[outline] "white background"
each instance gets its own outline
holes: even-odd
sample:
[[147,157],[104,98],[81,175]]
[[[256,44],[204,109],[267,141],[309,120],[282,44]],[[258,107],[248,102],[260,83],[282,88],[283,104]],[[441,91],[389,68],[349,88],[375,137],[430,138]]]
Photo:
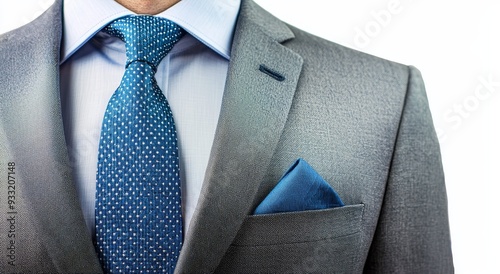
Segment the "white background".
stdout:
[[[414,65],[422,71],[425,82],[435,125],[440,139],[447,184],[453,249],[456,273],[498,273],[498,261],[500,257],[500,227],[499,223],[500,207],[496,200],[500,193],[500,160],[500,1],[491,0],[463,1],[397,0],[345,1],[331,0],[255,0],[261,5],[284,21],[329,40],[397,62]],[[0,34],[32,20],[51,4],[54,0],[21,0],[17,1],[4,1],[0,6]]]

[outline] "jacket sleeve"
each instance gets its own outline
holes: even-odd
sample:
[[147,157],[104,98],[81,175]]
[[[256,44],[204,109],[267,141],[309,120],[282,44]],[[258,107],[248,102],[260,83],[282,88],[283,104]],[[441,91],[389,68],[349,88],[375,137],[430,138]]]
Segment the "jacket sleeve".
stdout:
[[415,67],[409,67],[409,75],[406,98],[401,118],[382,206],[376,230],[365,267],[365,273],[454,273],[448,217],[447,200],[439,143],[434,129],[423,82],[420,72]]

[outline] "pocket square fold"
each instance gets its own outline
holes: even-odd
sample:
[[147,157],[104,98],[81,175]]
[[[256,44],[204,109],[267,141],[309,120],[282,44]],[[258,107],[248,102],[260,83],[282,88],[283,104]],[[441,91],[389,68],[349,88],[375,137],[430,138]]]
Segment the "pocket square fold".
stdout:
[[345,206],[336,191],[304,160],[299,158],[284,174],[278,183],[258,206],[254,211],[254,215],[286,212],[323,209]]

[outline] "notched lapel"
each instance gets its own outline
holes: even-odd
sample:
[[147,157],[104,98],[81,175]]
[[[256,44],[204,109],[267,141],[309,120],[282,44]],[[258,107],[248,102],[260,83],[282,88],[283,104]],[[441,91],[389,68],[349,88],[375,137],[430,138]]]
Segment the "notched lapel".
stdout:
[[[287,119],[302,66],[302,57],[280,44],[285,40],[292,39],[293,35],[286,25],[272,16],[250,1],[243,1],[234,37],[229,70],[220,116],[203,187],[194,217],[191,222],[189,232],[186,236],[176,270],[177,273],[205,273],[214,271],[236,235],[245,217],[250,213],[253,200],[267,169]],[[262,67],[266,68],[270,73],[262,72]]]
[[[52,7],[32,23],[17,31],[11,42],[20,48],[12,51],[12,58],[17,61],[15,68],[7,72],[6,97],[2,104],[7,107],[2,110],[2,120],[5,131],[5,138],[9,146],[9,158],[15,163],[19,178],[18,182],[24,204],[28,207],[20,209],[19,215],[27,218],[31,216],[30,222],[34,224],[34,231],[27,231],[38,239],[52,261],[51,265],[59,272],[101,272],[100,267],[91,240],[86,230],[71,173],[72,169],[69,163],[64,135],[59,94],[59,53],[62,24],[62,1],[56,1]],[[34,261],[24,263],[28,265],[37,264],[36,259],[41,254],[35,254],[35,249],[26,248],[29,253],[21,255]],[[25,245],[35,245],[26,241]],[[23,262],[19,262],[19,267],[23,267]],[[28,270],[38,272],[35,268]]]

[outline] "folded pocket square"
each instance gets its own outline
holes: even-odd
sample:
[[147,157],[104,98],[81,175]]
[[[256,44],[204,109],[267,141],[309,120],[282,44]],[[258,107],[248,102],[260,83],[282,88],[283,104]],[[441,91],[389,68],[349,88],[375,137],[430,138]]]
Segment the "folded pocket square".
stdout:
[[253,214],[266,214],[282,212],[302,211],[307,210],[313,210],[344,206],[339,196],[329,184],[304,160],[299,158],[285,173],[274,188],[268,195],[258,206],[255,210]]

